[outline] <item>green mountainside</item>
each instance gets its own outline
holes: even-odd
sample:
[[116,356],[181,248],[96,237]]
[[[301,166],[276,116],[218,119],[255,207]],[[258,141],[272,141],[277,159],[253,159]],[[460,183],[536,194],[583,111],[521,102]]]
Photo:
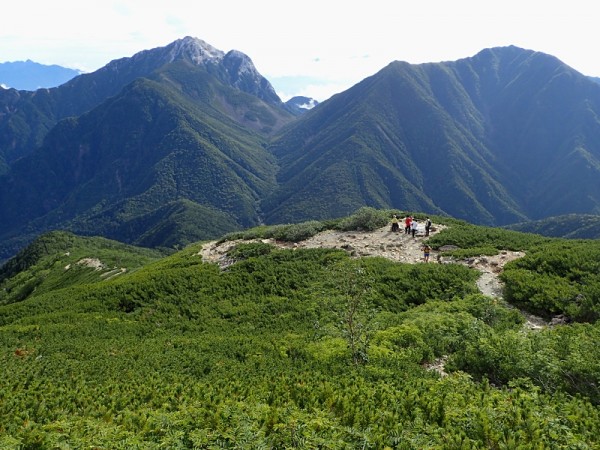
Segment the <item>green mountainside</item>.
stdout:
[[324,102],[294,122],[276,137],[271,150],[280,159],[279,188],[262,202],[268,221],[302,220],[344,215],[363,205],[415,209],[435,213],[443,213],[481,224],[500,225],[567,213],[595,213],[600,211],[600,157],[599,136],[600,88],[596,83],[551,56],[514,47],[487,49],[472,57],[453,62],[415,65],[395,61],[378,73]]
[[[443,264],[403,264],[380,257],[353,257],[350,249],[282,249],[263,240],[271,235],[292,242],[329,228],[359,236],[362,230],[389,226],[391,211],[362,208],[352,216],[332,221],[255,228],[223,236],[222,241],[237,239],[227,256],[233,262],[224,271],[216,264],[202,262],[201,251],[208,242],[197,242],[167,257],[99,238],[83,238],[60,232],[44,235],[0,268],[0,361],[4,371],[0,383],[0,448],[297,448],[301,449],[392,448],[597,448],[600,444],[600,327],[600,242],[554,239],[433,216],[439,229],[429,240],[436,253],[447,247]],[[480,295],[476,283],[480,273],[460,261],[508,250],[521,250],[526,256],[506,264],[501,275],[507,286],[503,299]],[[549,318],[559,314],[567,318],[563,325],[528,328],[521,309]]]
[[237,51],[231,51],[225,54],[199,39],[188,36],[177,40],[166,46],[142,51],[131,57],[114,60],[93,73],[83,74],[72,79],[63,85],[50,89],[39,89],[33,92],[0,89],[0,108],[3,112],[0,116],[0,168],[6,163],[10,164],[21,157],[28,155],[40,145],[48,132],[59,121],[68,117],[79,116],[97,107],[137,79],[148,77],[166,65],[184,62],[211,74],[213,78],[226,85],[258,98],[263,102],[274,107],[286,109],[267,80],[256,72],[249,58]]
[[[0,225],[0,235],[5,234],[9,247],[15,238],[20,241],[50,228],[70,229],[78,233],[101,235],[123,241],[167,246],[185,243],[260,223],[256,203],[273,186],[276,167],[272,156],[265,150],[264,139],[223,112],[225,108],[256,123],[275,125],[278,119],[275,111],[256,98],[219,84],[202,70],[181,63],[157,72],[155,80],[139,79],[97,108],[79,117],[63,120],[48,134],[42,147],[32,155],[16,161],[0,192],[0,203],[5,210],[14,211]],[[203,217],[194,222],[188,221],[187,234],[166,236],[161,241],[147,236],[151,229],[170,228],[159,211],[169,203],[185,201],[186,207],[195,208]],[[236,104],[227,103],[223,98],[236,100]]]
[[540,234],[545,236],[566,238],[571,239],[600,239],[600,216],[596,215],[576,214],[569,214],[567,215],[552,217],[535,221],[531,221],[509,225],[505,227],[517,231]]
[[19,302],[33,296],[74,285],[95,283],[135,270],[163,257],[162,253],[150,249],[135,247],[98,237],[82,237],[66,232],[55,231],[42,235],[6,263],[0,267],[0,305]]
[[278,98],[270,83],[258,73],[249,57],[235,50],[225,53],[196,38],[186,37],[164,47],[142,51],[130,58],[117,59],[94,73],[81,75],[56,88],[33,91],[0,90],[0,261],[6,260],[42,233],[59,228],[83,235],[98,235],[132,244],[174,249],[198,240],[214,238],[228,232],[262,224],[280,224],[341,218],[364,206],[401,209],[454,217],[483,225],[498,226],[569,214],[596,214],[600,212],[600,86],[552,56],[511,46],[484,50],[473,57],[450,62],[413,65],[396,61],[361,82],[298,116]]

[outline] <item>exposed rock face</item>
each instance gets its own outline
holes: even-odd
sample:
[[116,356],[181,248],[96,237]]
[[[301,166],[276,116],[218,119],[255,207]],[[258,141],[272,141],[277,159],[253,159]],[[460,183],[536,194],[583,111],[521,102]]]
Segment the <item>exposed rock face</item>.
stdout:
[[202,66],[208,71],[222,81],[247,93],[253,95],[270,104],[283,105],[283,103],[268,80],[257,71],[251,59],[241,51],[233,50],[226,53],[198,38],[188,36],[173,42],[167,46],[141,51],[131,57],[114,60],[96,72],[110,78],[115,77],[125,77],[130,80],[146,75],[166,64],[178,61],[185,61],[197,66]]
[[269,81],[259,74],[250,58],[243,53],[236,50],[232,50],[226,54],[222,60],[222,65],[226,71],[227,79],[225,79],[228,83],[242,91],[253,95],[270,104],[278,104],[282,103]]
[[[185,37],[174,42],[165,48],[164,56],[166,57],[165,63],[174,61],[178,59],[187,59],[193,62],[197,65],[210,64],[222,60],[225,55],[224,51],[219,50],[202,40],[197,38],[189,37]],[[148,51],[151,52],[156,51],[156,49]]]
[[144,51],[135,55],[132,59],[155,58],[165,64],[180,60],[188,61],[198,66],[202,66],[225,82],[237,88],[242,91],[253,95],[268,103],[275,104],[282,103],[269,81],[258,72],[250,58],[240,51],[232,50],[226,53],[214,47],[200,39],[189,36],[178,40],[165,47]]

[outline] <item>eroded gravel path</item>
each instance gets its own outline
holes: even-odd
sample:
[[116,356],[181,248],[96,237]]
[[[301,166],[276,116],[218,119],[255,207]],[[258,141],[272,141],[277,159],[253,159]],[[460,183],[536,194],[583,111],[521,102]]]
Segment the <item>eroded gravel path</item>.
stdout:
[[[347,232],[330,230],[324,231],[306,240],[296,243],[280,242],[273,239],[265,239],[260,241],[284,248],[338,248],[346,250],[356,257],[381,256],[397,262],[412,263],[423,262],[423,255],[421,250],[425,237],[421,235],[413,237],[402,232],[395,233],[390,231],[388,226],[371,232]],[[218,244],[216,240],[204,244],[200,253],[204,261],[216,263],[223,266],[228,264],[226,254],[228,250],[241,241],[229,241]],[[435,261],[436,255],[433,251],[429,261]]]
[[[397,262],[416,264],[424,262],[421,247],[428,238],[419,233],[414,239],[411,235],[404,234],[403,230],[397,233],[391,232],[389,226],[374,231],[366,232],[348,232],[329,230],[320,233],[304,241],[293,243],[282,242],[271,239],[260,240],[282,248],[339,248],[345,250],[356,257],[381,256]],[[502,251],[498,254],[493,256],[485,256],[456,260],[440,257],[438,252],[432,251],[430,257],[430,263],[455,263],[464,264],[480,271],[481,275],[477,281],[477,285],[482,294],[498,299],[502,298],[503,285],[499,277],[505,264],[511,261],[524,256],[524,252]],[[227,251],[242,241],[229,241],[218,244],[216,240],[204,244],[200,253],[204,262],[218,263],[223,269],[233,262],[227,256]],[[531,329],[540,329],[547,325],[545,321],[538,317],[522,312],[526,320],[525,327]],[[435,230],[431,234],[432,236],[442,230],[443,226],[434,224]]]
[[[283,248],[337,248],[344,249],[357,257],[377,256],[384,257],[397,262],[408,263],[424,263],[421,247],[428,238],[419,233],[415,238],[401,231],[396,233],[390,231],[389,226],[374,231],[366,232],[348,232],[329,230],[320,233],[306,240],[294,244],[267,239],[261,241]],[[504,251],[497,255],[474,258],[458,261],[440,258],[438,252],[432,251],[430,257],[430,263],[462,263],[479,270],[482,274],[477,283],[483,294],[498,298],[502,296],[502,285],[498,277],[506,263],[520,257],[525,253]],[[218,244],[216,240],[204,244],[200,253],[204,261],[216,263],[225,268],[230,262],[226,255],[230,249],[239,243],[239,241],[229,241]],[[433,236],[444,228],[434,224],[435,230],[430,234]]]

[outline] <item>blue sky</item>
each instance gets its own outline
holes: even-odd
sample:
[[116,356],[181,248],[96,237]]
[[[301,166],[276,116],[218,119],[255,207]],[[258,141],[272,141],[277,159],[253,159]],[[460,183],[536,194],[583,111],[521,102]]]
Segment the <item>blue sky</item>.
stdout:
[[197,37],[225,52],[234,49],[244,52],[252,59],[260,73],[269,79],[284,100],[294,95],[305,95],[322,101],[375,73],[395,59],[415,63],[449,61],[472,56],[485,48],[513,45],[554,55],[585,75],[600,76],[600,29],[593,2],[581,0],[562,1],[522,0],[491,1],[479,0],[346,0],[306,0],[294,3],[283,0],[237,0],[201,1],[175,0],[150,2],[146,0],[55,0],[51,1],[22,0],[3,5],[0,32],[0,62],[31,60],[45,64],[55,64],[87,71],[96,70],[114,59],[131,56],[139,51],[164,46],[185,36]]

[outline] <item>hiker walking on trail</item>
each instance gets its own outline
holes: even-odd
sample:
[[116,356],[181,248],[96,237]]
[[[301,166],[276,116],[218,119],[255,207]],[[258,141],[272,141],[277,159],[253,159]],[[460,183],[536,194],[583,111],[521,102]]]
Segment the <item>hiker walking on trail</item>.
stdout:
[[391,231],[394,232],[398,232],[399,230],[399,221],[396,215],[394,213],[392,220]]
[[424,262],[426,262],[426,264],[429,260],[430,252],[431,252],[431,248],[428,244],[424,244],[422,247]]
[[404,221],[405,225],[405,234],[410,234],[411,232],[411,226],[412,218],[410,215],[408,217],[407,215]]
[[418,224],[416,219],[413,219],[411,222],[411,228],[412,236],[414,239],[418,228]]
[[429,236],[430,230],[432,223],[428,216],[425,221],[425,236]]

